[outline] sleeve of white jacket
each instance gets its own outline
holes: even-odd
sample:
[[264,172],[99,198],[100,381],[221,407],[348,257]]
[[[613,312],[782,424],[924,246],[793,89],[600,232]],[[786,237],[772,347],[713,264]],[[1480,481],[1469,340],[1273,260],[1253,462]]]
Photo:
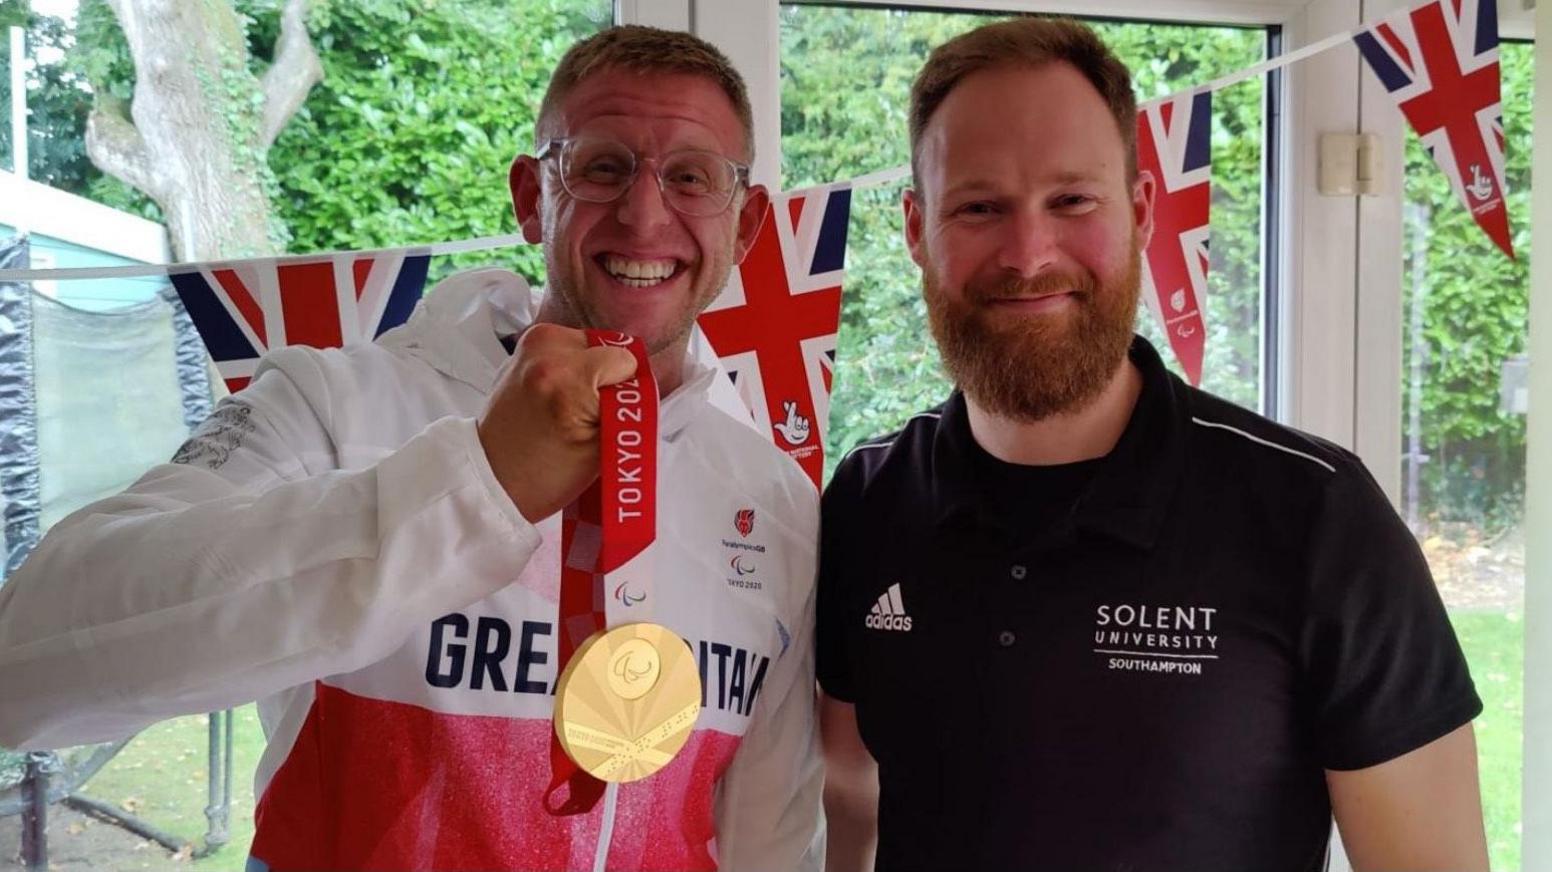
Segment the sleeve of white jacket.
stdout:
[[[15,748],[59,747],[123,737],[166,717],[223,709],[377,661],[401,644],[416,626],[487,596],[514,578],[539,544],[539,534],[516,510],[494,479],[469,419],[440,419],[371,467],[351,472],[332,470],[333,446],[316,412],[286,370],[266,367],[247,391],[223,403],[173,462],[153,469],[126,491],[86,507],[59,522],[0,591],[0,745]],[[295,371],[310,376],[305,356],[290,356]]]
[[762,870],[795,870],[819,872],[824,862],[825,844],[821,820],[823,767],[817,726],[814,637],[815,604],[812,587],[787,656],[778,661],[770,696],[762,695],[751,724],[720,784],[716,804],[718,867],[729,872],[748,872]]

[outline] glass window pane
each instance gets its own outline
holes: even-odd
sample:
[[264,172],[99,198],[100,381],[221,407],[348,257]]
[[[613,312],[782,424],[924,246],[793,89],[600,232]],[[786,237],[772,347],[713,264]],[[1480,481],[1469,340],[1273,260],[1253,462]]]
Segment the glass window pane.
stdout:
[[1529,288],[1533,54],[1531,43],[1505,43],[1500,51],[1509,212],[1517,261],[1506,258],[1477,226],[1417,137],[1408,133],[1405,200],[1405,262],[1403,288],[1402,433],[1402,512],[1422,545],[1466,653],[1486,709],[1475,723],[1485,815],[1493,869],[1520,869],[1524,543],[1523,516],[1526,466],[1524,401]]
[[[909,162],[907,113],[909,85],[930,50],[955,35],[996,18],[984,15],[891,9],[860,9],[802,4],[783,6],[780,13],[783,184],[788,189],[853,177]],[[941,401],[949,393],[927,325],[917,271],[903,246],[900,183],[859,191],[854,195],[839,355],[827,451],[831,468],[855,442],[899,427],[910,414]],[[1206,316],[1209,329],[1203,387],[1250,408],[1261,408],[1263,143],[1265,92],[1261,78],[1217,92],[1213,117],[1213,205],[1211,258]],[[1140,99],[1160,97],[1263,61],[1269,36],[1263,29],[1094,21],[1096,28],[1133,72]],[[1174,364],[1160,331],[1145,305],[1139,307],[1139,330]]]

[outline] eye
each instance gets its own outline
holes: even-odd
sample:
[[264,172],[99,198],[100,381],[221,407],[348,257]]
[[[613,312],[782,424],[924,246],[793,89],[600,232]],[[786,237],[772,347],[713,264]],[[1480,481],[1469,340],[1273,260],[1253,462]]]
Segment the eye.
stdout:
[[1053,207],[1062,211],[1081,213],[1092,210],[1097,204],[1097,199],[1088,195],[1075,193],[1062,195],[1053,200]]
[[724,191],[733,184],[732,171],[726,163],[710,155],[692,151],[680,153],[669,157],[663,167],[663,181],[679,194],[689,196],[703,196]]
[[996,213],[996,208],[992,203],[985,201],[973,201],[958,206],[954,211],[955,215],[975,218],[991,216]]
[[589,182],[603,184],[609,184],[617,182],[629,174],[629,168],[624,162],[612,157],[600,157],[589,161],[583,166],[579,177]]
[[681,190],[696,192],[704,192],[711,187],[708,175],[704,170],[692,168],[676,168],[672,176],[666,180]]

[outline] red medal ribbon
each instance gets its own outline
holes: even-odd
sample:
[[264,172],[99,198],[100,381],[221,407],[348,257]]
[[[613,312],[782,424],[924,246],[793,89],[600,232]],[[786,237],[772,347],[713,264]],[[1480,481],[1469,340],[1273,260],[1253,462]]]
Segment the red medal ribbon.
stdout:
[[[563,514],[557,679],[576,651],[591,635],[606,628],[606,577],[652,546],[656,533],[656,498],[659,396],[643,342],[620,332],[587,330],[588,347],[610,346],[626,348],[637,358],[637,373],[626,381],[600,388],[600,476]],[[589,812],[604,792],[606,783],[581,770],[562,748],[558,738],[552,731],[550,750],[552,778],[544,800],[545,809],[557,817]],[[622,583],[622,596],[650,607],[651,575],[637,574]],[[569,787],[567,800],[556,806],[554,797],[562,784]]]

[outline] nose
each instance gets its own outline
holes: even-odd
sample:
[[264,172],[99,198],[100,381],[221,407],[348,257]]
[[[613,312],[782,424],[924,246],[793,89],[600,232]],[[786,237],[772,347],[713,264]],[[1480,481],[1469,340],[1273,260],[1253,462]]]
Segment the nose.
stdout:
[[1054,263],[1058,253],[1059,231],[1053,218],[1042,209],[1024,207],[1016,210],[1004,224],[1004,235],[998,253],[998,267],[1026,279],[1035,277]]
[[618,200],[617,217],[620,223],[633,228],[638,232],[650,231],[668,223],[672,220],[670,208],[665,201],[657,177],[648,165],[638,167],[638,172],[630,187]]

